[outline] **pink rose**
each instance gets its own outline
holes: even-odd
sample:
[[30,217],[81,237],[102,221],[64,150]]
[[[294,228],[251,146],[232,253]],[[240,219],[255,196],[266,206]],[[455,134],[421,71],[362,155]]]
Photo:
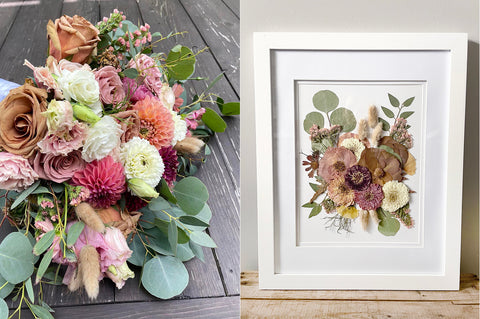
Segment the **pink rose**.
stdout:
[[65,156],[71,152],[79,149],[83,146],[83,142],[87,135],[87,130],[88,128],[86,124],[75,121],[74,125],[70,131],[63,136],[58,136],[54,134],[49,134],[42,140],[36,144],[40,147],[40,152],[56,156],[63,155]]
[[127,68],[136,68],[147,87],[158,96],[161,96],[162,80],[162,74],[161,70],[157,66],[155,60],[147,55],[144,54],[140,54],[133,59],[128,63]]
[[71,178],[75,172],[82,170],[86,164],[82,157],[81,151],[74,151],[65,156],[56,156],[52,154],[45,154],[38,152],[35,157],[33,165],[35,170],[41,178],[53,181],[59,183],[61,183]]
[[0,189],[10,190],[21,191],[33,184],[35,180],[39,178],[39,176],[33,169],[27,160],[21,156],[12,154],[7,152],[0,152]]
[[104,104],[111,104],[116,105],[125,99],[125,92],[123,88],[122,82],[120,78],[116,69],[112,66],[106,66],[95,72],[95,79],[98,81],[100,89],[100,96]]
[[124,89],[126,93],[130,98],[131,103],[135,103],[141,100],[145,99],[146,96],[153,97],[154,97],[153,93],[144,85],[138,85],[134,79],[131,79],[126,77],[122,80],[123,82]]

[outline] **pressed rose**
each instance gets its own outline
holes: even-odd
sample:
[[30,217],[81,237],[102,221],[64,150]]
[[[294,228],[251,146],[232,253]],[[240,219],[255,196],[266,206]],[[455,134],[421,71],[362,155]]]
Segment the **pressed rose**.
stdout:
[[49,153],[56,156],[59,155],[66,155],[71,152],[79,149],[83,146],[83,142],[87,136],[87,132],[88,128],[86,124],[75,121],[74,120],[72,129],[67,132],[61,136],[53,134],[49,134],[42,140],[38,144],[41,152],[47,154]]
[[67,58],[71,56],[71,61],[84,64],[87,61],[92,52],[96,47],[98,41],[100,40],[98,36],[99,32],[91,23],[81,16],[76,15],[72,17],[65,15],[54,22],[50,20],[47,25],[47,32],[49,40],[49,54],[59,61]]
[[5,152],[0,152],[0,189],[10,190],[21,191],[33,184],[35,180],[40,176],[36,173],[30,165],[28,161],[23,157]]
[[380,139],[379,144],[380,145],[384,145],[391,148],[395,153],[399,155],[402,161],[401,164],[404,165],[408,159],[408,149],[403,145],[394,140],[391,136],[385,136]]
[[84,160],[82,159],[80,151],[74,151],[65,156],[61,155],[57,156],[50,154],[43,154],[39,152],[36,155],[33,166],[35,170],[41,178],[53,181],[59,183],[69,180],[76,172],[82,170],[86,164]]
[[122,82],[120,78],[116,69],[112,66],[106,66],[95,72],[95,79],[98,81],[100,89],[100,95],[101,99],[104,104],[112,104],[115,106],[119,103],[124,100],[125,96],[125,91],[124,91]]
[[330,181],[334,179],[339,176],[343,176],[348,168],[352,166],[356,163],[356,158],[354,154],[349,150],[343,147],[339,147],[335,148],[328,148],[324,155],[319,162],[318,172],[321,177],[326,181]]
[[73,120],[73,112],[72,105],[67,101],[62,101],[52,100],[48,105],[47,111],[42,113],[47,119],[47,124],[48,130],[50,134],[55,134],[60,136],[71,130],[74,125]]
[[37,148],[37,143],[47,134],[47,127],[46,118],[40,114],[47,110],[47,92],[43,89],[36,88],[28,84],[25,84],[10,91],[8,95],[0,104],[0,146],[4,148],[8,152],[28,158],[32,156]]
[[387,182],[393,180],[402,180],[402,171],[400,163],[396,157],[390,154],[384,150],[376,148],[366,148],[363,152],[359,161],[358,164],[362,166],[367,167],[372,175],[372,183],[378,184],[382,186]]
[[133,59],[128,63],[127,68],[135,68],[139,72],[140,76],[143,80],[145,85],[153,92],[158,96],[162,95],[161,94],[161,89],[163,85],[162,80],[162,74],[161,70],[157,66],[155,60],[149,56],[144,54],[139,54]]

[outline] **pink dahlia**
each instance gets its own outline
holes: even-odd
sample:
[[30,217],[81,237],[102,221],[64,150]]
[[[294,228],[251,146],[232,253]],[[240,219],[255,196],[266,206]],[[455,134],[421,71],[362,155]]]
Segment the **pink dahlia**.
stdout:
[[361,209],[366,210],[375,210],[381,206],[384,196],[381,185],[376,184],[370,184],[365,190],[355,192],[355,201]]
[[335,148],[328,148],[323,157],[319,161],[318,173],[323,179],[327,181],[331,181],[337,177],[342,176],[346,173],[347,169],[356,164],[356,158],[354,154],[349,150],[344,147],[337,147]]
[[173,146],[167,146],[169,147],[164,147],[159,150],[160,156],[162,157],[165,168],[164,171],[162,178],[164,178],[169,185],[172,185],[176,178],[178,165],[179,165],[177,157],[177,153]]
[[94,208],[106,208],[116,203],[121,198],[121,194],[126,191],[125,177],[122,164],[114,161],[111,155],[99,160],[95,160],[90,163],[88,163],[84,169],[75,173],[72,178],[72,182],[76,185],[85,187],[89,190],[90,195],[86,202],[90,203]]

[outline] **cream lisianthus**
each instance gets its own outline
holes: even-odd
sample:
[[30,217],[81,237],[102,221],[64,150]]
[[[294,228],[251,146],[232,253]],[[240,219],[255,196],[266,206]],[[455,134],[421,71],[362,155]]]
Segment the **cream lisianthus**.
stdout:
[[182,119],[180,115],[178,115],[175,111],[171,111],[172,116],[174,123],[174,136],[171,143],[172,146],[175,146],[177,142],[181,141],[182,140],[186,137],[187,131],[187,125],[186,121]]
[[357,161],[360,160],[361,156],[362,153],[365,148],[365,145],[359,140],[355,138],[346,138],[341,142],[340,146],[342,146],[352,151],[356,157]]
[[116,122],[114,118],[110,116],[104,116],[89,129],[87,137],[85,140],[82,153],[82,157],[85,161],[90,162],[94,160],[100,160],[106,156],[120,145],[120,138],[123,132],[120,125]]
[[49,133],[52,134],[61,135],[71,130],[74,125],[73,120],[73,112],[72,105],[67,101],[62,101],[52,100],[48,105],[47,111],[41,113],[47,118],[47,125]]
[[164,172],[164,164],[158,150],[146,140],[138,137],[134,137],[128,142],[122,145],[120,152],[120,159],[123,165],[127,179],[132,179],[137,178],[142,180],[152,187],[155,188],[160,181]]
[[101,108],[99,84],[96,80],[93,72],[83,69],[77,69],[79,70],[72,71],[64,70],[58,80],[58,82],[63,92],[65,99],[71,101],[73,100],[91,107],[97,115]]
[[407,186],[403,183],[393,180],[385,183],[382,189],[384,194],[384,198],[381,205],[382,209],[388,212],[394,212],[406,205],[409,201],[409,191]]

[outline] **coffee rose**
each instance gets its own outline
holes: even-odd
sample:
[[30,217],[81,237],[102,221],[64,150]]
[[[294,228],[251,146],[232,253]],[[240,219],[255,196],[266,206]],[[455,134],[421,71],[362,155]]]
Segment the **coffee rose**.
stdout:
[[55,22],[49,21],[47,27],[47,32],[49,40],[49,54],[55,58],[58,61],[65,59],[71,56],[71,62],[86,63],[93,50],[95,49],[98,41],[100,40],[98,36],[99,32],[91,23],[81,16],[76,15],[72,17],[65,15],[60,18],[55,20]]
[[118,74],[116,69],[112,66],[106,66],[95,72],[95,78],[99,84],[100,92],[100,96],[103,103],[108,104],[112,104],[115,106],[119,103],[125,99],[125,93],[122,82]]
[[33,167],[35,171],[41,178],[54,181],[54,182],[61,183],[68,180],[78,171],[83,170],[86,164],[82,157],[81,151],[74,151],[65,156],[61,155],[56,156],[52,154],[45,154],[38,152],[35,157],[33,164]]
[[47,90],[40,89],[28,84],[25,84],[10,91],[8,95],[0,104],[0,140],[0,147],[13,154],[20,155],[26,158],[31,157],[37,148],[37,143],[44,138],[47,133],[47,118],[41,113],[47,111]]

